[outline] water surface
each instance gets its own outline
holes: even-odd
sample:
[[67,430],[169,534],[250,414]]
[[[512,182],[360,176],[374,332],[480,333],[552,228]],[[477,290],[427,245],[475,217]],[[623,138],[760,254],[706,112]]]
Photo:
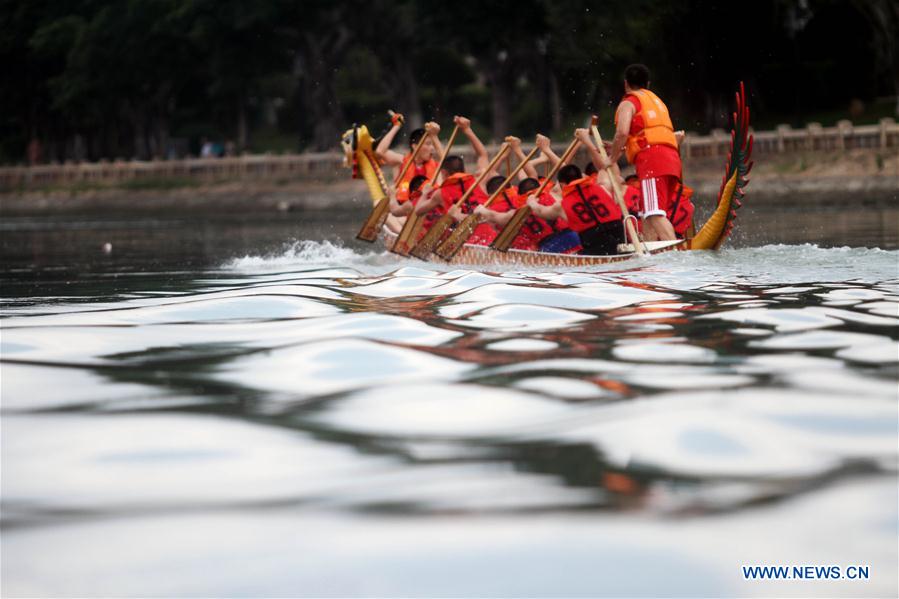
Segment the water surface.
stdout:
[[[770,244],[739,236],[736,249],[672,254],[576,272],[442,266],[397,258],[378,247],[349,242],[358,223],[316,214],[209,218],[82,216],[66,220],[18,218],[4,224],[2,352],[3,594],[41,596],[380,596],[824,595],[895,596],[897,589],[897,370],[899,366],[899,251],[873,248]],[[766,565],[870,565],[871,580],[744,582],[740,567]]]

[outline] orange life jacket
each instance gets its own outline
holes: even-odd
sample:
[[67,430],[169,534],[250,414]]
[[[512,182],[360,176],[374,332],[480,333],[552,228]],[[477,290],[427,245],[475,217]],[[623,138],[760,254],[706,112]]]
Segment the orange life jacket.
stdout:
[[[678,147],[668,109],[661,99],[652,92],[646,89],[638,89],[626,95],[638,98],[641,108],[633,117],[641,117],[644,127],[637,132],[629,134],[626,145],[626,154],[628,161],[633,164],[638,153],[650,146],[659,145],[667,145],[675,149]],[[617,127],[618,114],[616,112],[615,121]]]
[[502,194],[513,209],[521,208],[526,201],[526,195],[520,195],[515,187],[509,187],[502,192]]
[[[401,180],[394,182],[398,183],[396,195],[397,201],[401,203],[405,201],[409,198],[409,188],[411,180],[417,176],[421,175],[431,179],[436,171],[437,163],[435,160],[431,159],[419,165],[414,164],[407,169]],[[406,165],[411,158],[411,153],[408,153],[404,158],[397,175],[405,169]]]

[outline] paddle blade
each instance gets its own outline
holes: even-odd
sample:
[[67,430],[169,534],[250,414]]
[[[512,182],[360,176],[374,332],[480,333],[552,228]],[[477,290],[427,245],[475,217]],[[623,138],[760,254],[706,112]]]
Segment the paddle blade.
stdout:
[[444,260],[449,261],[456,255],[473,233],[476,227],[480,224],[480,220],[476,215],[472,214],[467,216],[464,220],[460,222],[443,243],[438,246],[434,253]]
[[372,209],[370,213],[356,237],[357,239],[368,242],[373,242],[377,239],[378,235],[386,220],[389,213],[389,200],[384,196]]
[[531,215],[531,210],[529,206],[525,205],[518,209],[491,245],[492,248],[503,252],[507,251],[518,234],[525,221]]
[[415,257],[424,260],[426,260],[440,242],[446,232],[449,228],[453,221],[452,217],[448,214],[444,214],[428,231],[425,235],[413,248],[411,254]]
[[416,236],[420,230],[421,222],[421,218],[413,212],[406,217],[406,220],[393,246],[389,248],[389,251],[404,256],[408,256]]

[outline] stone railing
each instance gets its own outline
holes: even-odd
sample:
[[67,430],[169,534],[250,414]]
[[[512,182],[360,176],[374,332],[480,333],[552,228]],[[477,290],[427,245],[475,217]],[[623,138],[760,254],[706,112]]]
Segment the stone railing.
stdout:
[[[899,147],[899,125],[891,118],[883,118],[879,124],[855,126],[848,120],[839,121],[835,127],[823,127],[818,123],[809,123],[805,129],[793,129],[788,125],[780,125],[773,131],[754,131],[753,155],[824,151],[839,151],[857,149],[882,149]],[[726,155],[730,146],[729,133],[723,130],[714,130],[707,136],[687,135],[681,149],[682,155],[687,159],[696,159],[709,158]]]
[[220,158],[194,158],[174,160],[136,161],[101,161],[93,163],[72,163],[0,168],[0,188],[34,188],[70,185],[80,183],[113,185],[140,179],[195,179],[201,182],[210,183],[220,181],[254,179],[323,179],[332,178],[343,163],[343,155],[336,153],[305,153],[301,154],[262,154]]
[[[324,153],[242,155],[238,157],[142,161],[102,161],[94,163],[72,163],[29,166],[0,167],[0,190],[35,189],[76,184],[80,183],[111,186],[141,179],[193,179],[203,183],[237,180],[265,180],[292,179],[327,180],[342,176],[343,154],[334,152]],[[779,126],[773,131],[754,131],[753,156],[805,152],[835,152],[857,149],[878,149],[899,148],[899,126],[893,119],[885,118],[875,125],[854,126],[850,121],[841,121],[834,127],[823,127],[815,122],[802,129],[793,129],[786,125]],[[725,130],[713,130],[709,136],[687,135],[680,149],[685,161],[711,159],[726,156],[730,147],[730,136]],[[472,155],[471,148],[461,147],[457,151],[468,159]]]

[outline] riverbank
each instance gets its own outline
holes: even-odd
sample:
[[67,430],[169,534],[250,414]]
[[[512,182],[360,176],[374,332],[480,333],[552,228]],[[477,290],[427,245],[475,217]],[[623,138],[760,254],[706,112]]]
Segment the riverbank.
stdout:
[[[228,212],[324,210],[338,205],[342,207],[357,205],[362,209],[370,202],[364,183],[349,179],[347,169],[335,166],[316,177],[216,181],[207,183],[175,179],[155,181],[141,185],[106,186],[75,184],[42,190],[0,192],[0,214],[34,214],[99,211],[156,212],[160,211],[199,212],[224,211]],[[747,191],[752,202],[778,202],[789,197],[795,201],[816,202],[830,198],[844,202],[847,196],[861,200],[887,203],[899,200],[899,150],[892,148],[888,150],[855,150],[836,153],[800,153],[783,156],[766,156],[753,167]],[[723,172],[723,159],[685,161],[685,180],[695,188],[700,202],[716,198]]]

